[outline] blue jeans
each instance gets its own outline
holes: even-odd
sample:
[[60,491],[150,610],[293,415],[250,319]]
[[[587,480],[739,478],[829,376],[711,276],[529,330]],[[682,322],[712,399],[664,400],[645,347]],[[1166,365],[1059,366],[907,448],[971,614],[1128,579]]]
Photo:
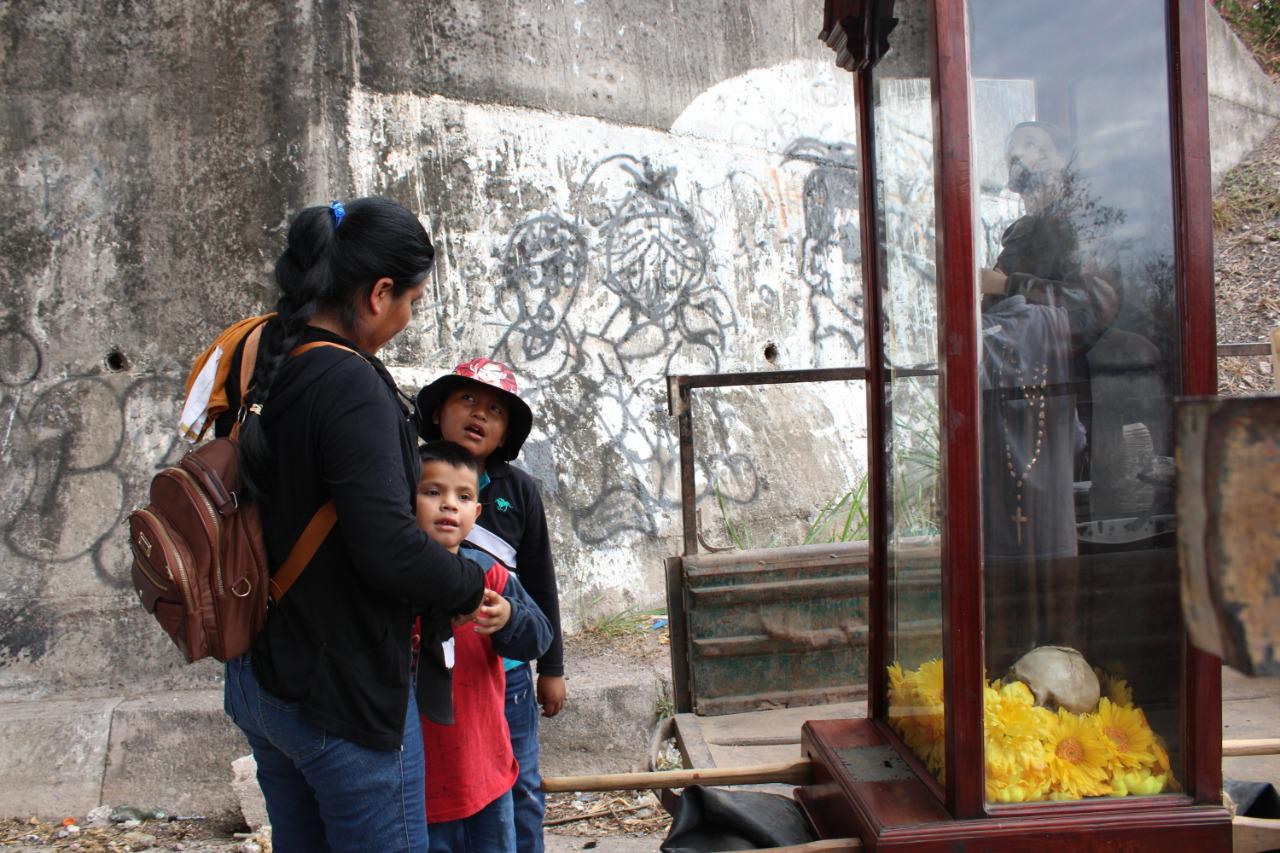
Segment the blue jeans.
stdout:
[[512,790],[518,853],[541,853],[544,849],[542,824],[545,810],[545,796],[540,788],[542,783],[539,767],[539,750],[538,727],[540,711],[533,688],[530,665],[524,664],[506,672],[506,694],[505,713],[510,731],[513,750],[519,766],[519,775]]
[[248,653],[227,663],[224,695],[225,711],[248,738],[257,764],[257,778],[265,798],[275,849],[278,853],[329,851],[426,851],[428,838],[425,811],[425,770],[420,726],[413,691],[409,691],[403,749],[372,750],[327,732],[305,719],[298,704],[281,700],[259,687]]
[[475,814],[463,819],[430,824],[430,853],[517,853],[511,791],[507,792]]

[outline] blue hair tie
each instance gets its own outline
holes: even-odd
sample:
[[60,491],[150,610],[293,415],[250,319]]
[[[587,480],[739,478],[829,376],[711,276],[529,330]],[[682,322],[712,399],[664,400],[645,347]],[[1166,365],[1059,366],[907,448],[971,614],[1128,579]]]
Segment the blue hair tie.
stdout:
[[345,208],[341,201],[335,199],[331,203],[330,207],[334,220],[334,229],[337,230],[340,226],[342,221],[346,214]]

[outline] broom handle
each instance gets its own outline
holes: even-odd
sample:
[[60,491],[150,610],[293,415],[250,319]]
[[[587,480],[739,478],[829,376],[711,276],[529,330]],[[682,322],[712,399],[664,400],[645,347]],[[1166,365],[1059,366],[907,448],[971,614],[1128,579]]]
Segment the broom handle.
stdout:
[[787,762],[730,768],[715,768],[555,777],[544,777],[542,788],[547,793],[564,792],[656,789],[685,787],[692,784],[715,785],[731,785],[772,783],[805,784],[811,781],[811,762],[804,758]]

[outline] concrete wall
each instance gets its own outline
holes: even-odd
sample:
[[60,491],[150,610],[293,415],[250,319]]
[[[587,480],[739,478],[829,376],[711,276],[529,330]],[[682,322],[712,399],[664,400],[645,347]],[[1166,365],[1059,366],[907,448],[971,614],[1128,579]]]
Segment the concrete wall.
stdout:
[[[565,3],[298,4],[159,2],[144,4],[10,3],[1,17],[6,221],[0,240],[0,567],[0,690],[15,696],[215,685],[217,667],[184,665],[130,596],[121,520],[141,501],[153,470],[183,452],[172,426],[185,367],[219,327],[273,302],[269,271],[290,215],[306,203],[365,194],[389,195],[420,211],[440,249],[429,312],[385,354],[409,391],[477,353],[513,361],[539,417],[523,458],[546,492],[569,622],[663,599],[661,559],[679,549],[674,423],[666,416],[665,375],[859,363],[856,195],[851,84],[815,37],[821,14],[816,0],[757,3]],[[734,511],[758,519],[759,540],[795,541],[822,503],[850,488],[861,469],[863,408],[857,389],[703,396],[701,492],[716,484]],[[793,426],[777,429],[779,405]]]

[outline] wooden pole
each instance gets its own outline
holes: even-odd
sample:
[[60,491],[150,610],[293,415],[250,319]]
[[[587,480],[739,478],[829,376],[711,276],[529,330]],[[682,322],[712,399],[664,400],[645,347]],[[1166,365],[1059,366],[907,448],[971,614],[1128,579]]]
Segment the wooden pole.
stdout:
[[544,778],[542,788],[547,793],[566,792],[679,788],[694,784],[715,785],[731,785],[777,783],[799,785],[811,782],[811,763],[807,758],[788,762],[732,768],[715,768],[559,777]]
[[1280,754],[1280,738],[1269,738],[1265,739],[1254,739],[1224,740],[1222,755],[1228,757],[1268,755]]
[[1273,379],[1273,383],[1276,390],[1280,391],[1280,355],[1280,328],[1276,328],[1271,334],[1271,360]]
[[841,838],[821,840],[802,844],[771,848],[759,848],[753,853],[860,853],[865,847],[859,838]]
[[[613,774],[601,774],[544,778],[542,788],[547,793],[589,791],[634,790],[678,788],[694,784],[713,785],[737,785],[774,783],[800,785],[811,782],[812,766],[808,759],[802,758],[789,762],[726,768],[709,768]],[[1258,756],[1280,754],[1280,738],[1223,740],[1222,752],[1223,757]]]

